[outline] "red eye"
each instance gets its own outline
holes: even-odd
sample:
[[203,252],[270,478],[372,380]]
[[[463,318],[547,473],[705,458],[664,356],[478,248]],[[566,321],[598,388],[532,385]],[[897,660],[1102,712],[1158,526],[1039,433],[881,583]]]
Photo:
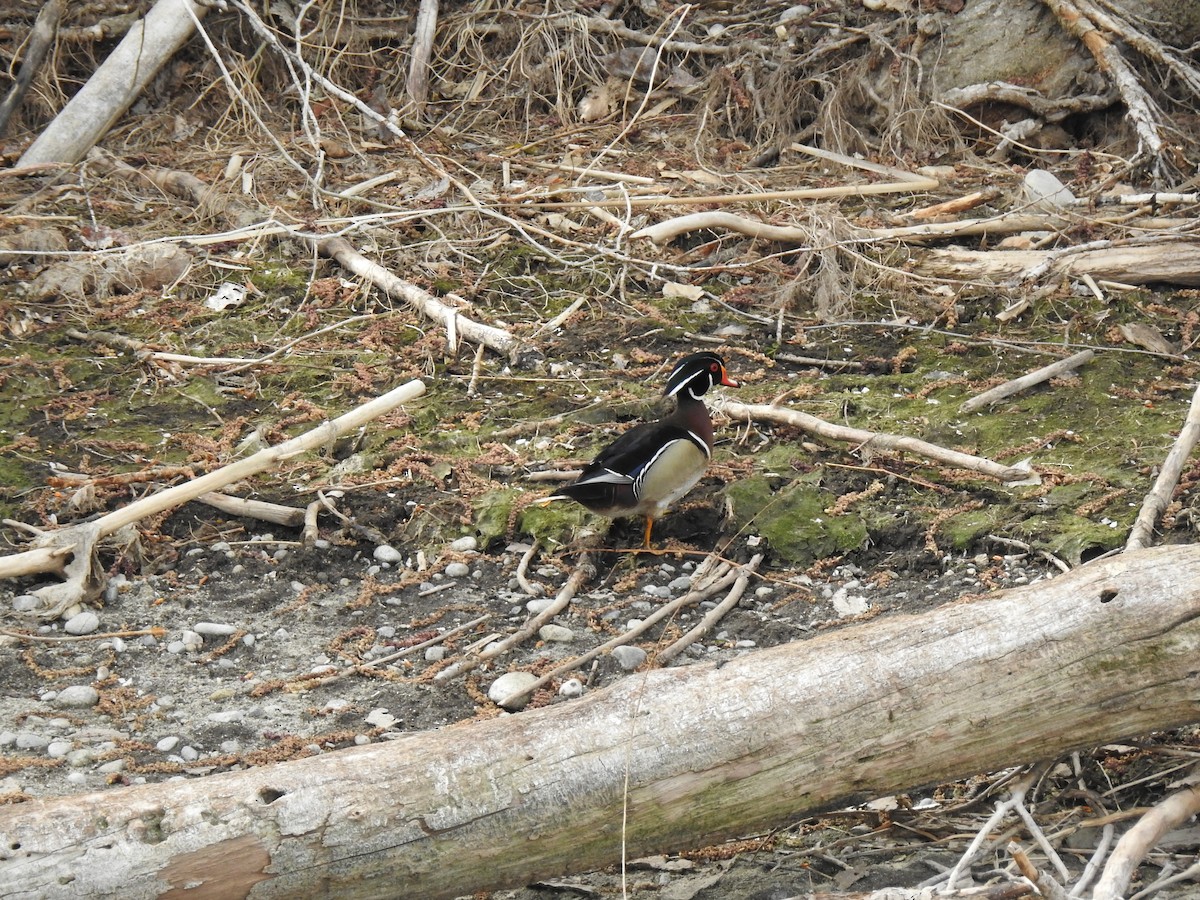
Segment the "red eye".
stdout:
[[719,371],[719,367],[717,363],[713,363],[709,365],[712,372],[716,372]]

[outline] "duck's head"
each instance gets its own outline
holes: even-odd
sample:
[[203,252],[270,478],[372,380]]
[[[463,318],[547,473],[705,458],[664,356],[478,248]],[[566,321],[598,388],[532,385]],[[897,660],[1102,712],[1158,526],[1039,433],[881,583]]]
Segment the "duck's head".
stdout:
[[670,374],[664,393],[668,397],[688,397],[697,400],[712,387],[718,384],[738,388],[738,383],[729,377],[722,357],[710,352],[701,352],[686,356],[679,361]]

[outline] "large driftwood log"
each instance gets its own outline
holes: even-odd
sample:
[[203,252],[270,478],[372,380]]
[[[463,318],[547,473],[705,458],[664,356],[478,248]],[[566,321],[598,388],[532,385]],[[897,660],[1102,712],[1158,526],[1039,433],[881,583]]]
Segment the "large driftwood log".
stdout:
[[17,805],[0,810],[0,895],[13,898],[104,897],[449,897],[612,864],[621,856],[684,848],[780,825],[823,807],[1031,760],[1196,720],[1200,658],[1200,545],[1147,550],[1092,564],[1054,580],[913,616],[895,616],[739,658],[720,668],[705,664],[640,673],[582,700],[269,767]]
[[1168,283],[1193,286],[1200,285],[1200,242],[1187,237],[1128,246],[1112,246],[1074,251],[1038,251],[1034,250],[976,251],[957,248],[935,249],[911,253],[911,270],[918,274],[932,277],[999,281],[1020,278],[1035,271],[1078,276],[1088,274],[1096,278],[1132,284]]

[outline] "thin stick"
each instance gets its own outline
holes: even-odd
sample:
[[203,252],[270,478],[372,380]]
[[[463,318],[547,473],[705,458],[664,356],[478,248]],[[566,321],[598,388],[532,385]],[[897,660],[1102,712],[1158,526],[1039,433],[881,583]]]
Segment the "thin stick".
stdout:
[[447,305],[424,289],[401,279],[385,268],[364,257],[343,237],[331,237],[318,242],[317,247],[321,254],[332,258],[351,272],[366,279],[389,295],[401,299],[430,319],[445,323],[452,336],[483,344],[513,361],[521,348],[519,341],[507,331],[478,322],[463,315],[456,309]]
[[615,200],[587,201],[558,201],[524,202],[516,205],[540,208],[608,207],[615,208],[684,205],[722,205],[787,200],[833,199],[854,196],[875,195],[936,189],[940,184],[932,178],[919,181],[888,182],[743,194],[733,194],[690,196],[657,195],[653,196],[636,196]]
[[793,143],[786,149],[828,161],[890,177],[901,181],[919,185],[924,189],[936,189],[941,186],[939,181],[930,177],[828,150],[799,143]]
[[1149,545],[1155,522],[1170,502],[1186,461],[1200,439],[1200,386],[1194,395],[1184,424],[1164,463],[1152,489],[1145,499],[1125,546],[1125,550],[1141,549]]
[[535,538],[534,542],[523,555],[518,565],[515,576],[519,584],[526,593],[534,597],[540,596],[544,591],[543,586],[528,581],[527,574],[528,567],[540,546],[540,539]]
[[965,401],[960,408],[961,413],[969,413],[1056,377],[1091,361],[1095,355],[1089,348],[1066,358],[1055,362],[993,388]]
[[614,648],[631,642],[661,620],[673,615],[681,608],[699,602],[731,585],[738,577],[737,571],[725,571],[722,577],[701,589],[695,589],[663,606],[641,621],[639,625],[577,657],[562,664],[538,678],[535,682],[500,701],[498,705],[508,710],[523,697],[534,692],[562,674],[575,670]]
[[160,639],[167,633],[163,627],[152,627],[147,629],[129,630],[81,635],[41,635],[6,629],[0,629],[0,634],[26,641],[35,642],[70,642],[145,636],[149,635]]
[[746,404],[717,398],[712,405],[733,418],[742,418],[794,426],[829,439],[896,451],[916,453],[936,462],[968,470],[1007,483],[1021,482],[1028,483],[1039,477],[1030,468],[1021,466],[1004,466],[989,460],[939,446],[911,437],[886,434],[832,424],[803,412],[762,404]]
[[[55,618],[70,605],[98,592],[103,583],[94,562],[97,543],[103,538],[146,517],[169,510],[210,492],[276,466],[288,458],[330,443],[340,435],[355,429],[424,393],[425,385],[419,380],[413,380],[303,434],[189,481],[156,493],[90,522],[40,534],[30,550],[0,558],[0,573],[8,577],[52,570],[64,572],[68,581],[43,587],[31,592],[42,599],[47,608],[36,612],[42,618]],[[64,567],[62,560],[45,552],[46,548],[67,549],[73,556]]]
[[203,503],[231,515],[256,519],[287,527],[297,527],[304,523],[305,510],[293,507],[257,500],[235,497],[217,492],[209,492],[195,498],[197,502]]
[[757,553],[746,565],[740,568],[738,576],[724,600],[705,615],[701,622],[672,644],[655,655],[655,663],[663,667],[685,649],[711,631],[722,618],[737,605],[748,586],[751,574],[755,572],[765,555]]
[[48,0],[38,13],[28,39],[20,68],[9,91],[0,103],[0,137],[4,134],[13,112],[17,109],[45,59],[49,50],[53,45],[60,21],[67,5],[65,0]]
[[551,620],[568,605],[585,580],[593,574],[589,556],[585,550],[581,555],[575,568],[568,580],[551,604],[539,614],[528,621],[521,629],[470,658],[465,656],[434,676],[434,681],[443,684],[489,660],[499,656],[536,633],[540,627]]

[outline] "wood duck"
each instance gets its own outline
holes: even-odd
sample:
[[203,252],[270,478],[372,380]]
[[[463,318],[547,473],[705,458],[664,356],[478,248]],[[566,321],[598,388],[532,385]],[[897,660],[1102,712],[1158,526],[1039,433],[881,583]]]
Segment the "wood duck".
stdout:
[[576,481],[538,502],[543,503],[566,499],[574,500],[594,512],[613,518],[637,515],[645,516],[644,548],[649,548],[654,520],[691,489],[703,474],[711,457],[714,435],[710,416],[701,396],[716,384],[738,388],[739,384],[728,376],[722,357],[708,351],[686,356],[677,363],[668,379],[664,394],[676,400],[675,411],[656,422],[640,424],[627,431],[600,453],[583,471]]

